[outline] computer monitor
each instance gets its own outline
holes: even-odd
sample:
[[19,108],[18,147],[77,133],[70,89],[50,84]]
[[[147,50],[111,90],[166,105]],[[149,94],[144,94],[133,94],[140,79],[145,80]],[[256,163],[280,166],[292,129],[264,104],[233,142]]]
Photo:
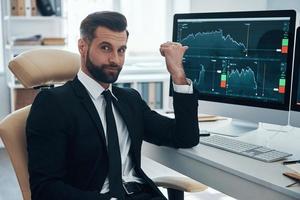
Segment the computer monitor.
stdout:
[[297,29],[295,54],[294,61],[294,71],[293,75],[292,94],[291,106],[290,119],[290,125],[297,127],[300,127],[300,27],[297,28]]
[[183,63],[187,77],[191,79],[195,89],[198,93],[199,103],[199,112],[203,113],[214,114],[233,118],[232,123],[227,127],[215,132],[227,135],[236,136],[240,134],[257,128],[259,122],[271,123],[275,124],[284,125],[288,124],[288,119],[290,96],[290,89],[292,66],[296,11],[291,10],[259,11],[238,12],[204,13],[174,14],[173,41],[178,42],[189,47],[184,56]]

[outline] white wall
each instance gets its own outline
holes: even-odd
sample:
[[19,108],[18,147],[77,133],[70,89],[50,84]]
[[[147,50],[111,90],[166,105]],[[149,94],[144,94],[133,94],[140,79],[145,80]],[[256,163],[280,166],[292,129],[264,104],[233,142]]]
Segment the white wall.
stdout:
[[297,19],[296,24],[299,25],[300,23],[300,0],[191,0],[191,12],[209,12],[232,11],[236,11],[259,10],[274,10],[289,9],[293,9],[297,11]]
[[[1,20],[0,21],[0,75],[3,71],[3,59],[4,61],[3,56],[3,27],[2,27],[3,25],[2,20]],[[2,18],[2,6],[0,1],[0,19],[3,19]]]
[[296,24],[299,25],[300,23],[300,0],[267,0],[267,8],[270,9],[293,9],[297,11],[297,17]]
[[0,74],[0,120],[4,118],[10,111],[10,110],[9,89],[7,86],[7,85],[4,74]]
[[298,0],[267,0],[267,5],[268,9],[294,9],[298,11],[299,13],[300,11],[300,1]]
[[[6,116],[9,112],[10,107],[9,98],[9,90],[6,83],[5,75],[3,74],[1,69],[0,70],[0,120]],[[4,59],[2,58],[3,52],[2,31],[2,24],[1,19],[0,21],[0,64],[1,68],[3,67]],[[3,12],[2,14],[1,3],[0,5],[0,20]],[[0,141],[0,145],[1,147],[1,143]]]
[[[268,0],[191,0],[191,12],[210,12],[231,11],[236,11],[255,10],[264,10],[267,8],[267,4]],[[281,0],[281,4],[286,4],[284,3],[286,2]]]
[[[3,71],[3,66],[4,60],[2,56],[3,56],[3,27],[2,20],[0,20],[0,75]],[[3,14],[2,12],[1,1],[0,3],[0,19],[1,19]]]

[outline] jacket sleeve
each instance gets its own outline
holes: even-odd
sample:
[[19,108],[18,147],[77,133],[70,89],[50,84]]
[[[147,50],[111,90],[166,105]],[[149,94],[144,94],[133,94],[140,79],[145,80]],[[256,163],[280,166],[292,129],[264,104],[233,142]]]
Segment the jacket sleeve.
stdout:
[[160,115],[154,111],[151,111],[150,109],[144,101],[142,101],[141,106],[143,107],[144,125],[144,131],[145,129],[144,138],[145,141],[159,145],[169,146],[177,148],[191,148],[199,143],[199,136],[198,117],[197,119],[198,111],[198,102],[196,94],[186,94],[173,92],[173,102],[175,115],[175,119],[171,119]]
[[27,122],[26,131],[28,158],[28,165],[30,180],[30,184],[32,196],[32,200],[89,200],[105,200],[110,198],[106,195],[102,195],[97,191],[83,191],[68,184],[63,181],[63,177],[67,176],[67,156],[68,140],[69,134],[68,129],[71,125],[66,114],[57,102],[55,95],[48,91],[41,91],[33,103]]

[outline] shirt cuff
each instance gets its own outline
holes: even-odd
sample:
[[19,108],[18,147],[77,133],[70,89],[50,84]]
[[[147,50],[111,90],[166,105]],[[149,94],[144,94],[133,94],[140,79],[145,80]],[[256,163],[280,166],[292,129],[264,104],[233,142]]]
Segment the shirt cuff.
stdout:
[[193,94],[193,84],[191,80],[187,78],[188,85],[178,85],[173,82],[172,81],[173,85],[173,88],[175,92],[180,93],[189,94]]

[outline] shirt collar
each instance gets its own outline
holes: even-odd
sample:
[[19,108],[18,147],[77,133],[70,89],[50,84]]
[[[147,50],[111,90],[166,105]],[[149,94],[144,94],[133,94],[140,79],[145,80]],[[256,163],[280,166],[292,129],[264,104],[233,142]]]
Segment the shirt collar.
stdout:
[[[77,75],[80,81],[84,86],[87,90],[92,98],[94,99],[98,99],[101,95],[102,93],[105,89],[96,81],[90,77],[81,70],[80,69]],[[110,84],[108,89],[112,94],[113,97],[117,100],[118,100],[114,94],[113,95],[112,88],[112,84]]]

